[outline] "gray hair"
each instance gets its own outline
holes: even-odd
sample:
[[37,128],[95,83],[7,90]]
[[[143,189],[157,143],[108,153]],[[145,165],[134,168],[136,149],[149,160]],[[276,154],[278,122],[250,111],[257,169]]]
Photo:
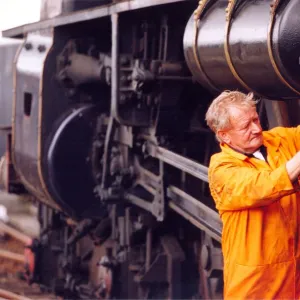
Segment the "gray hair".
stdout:
[[220,141],[219,137],[217,135],[218,130],[224,130],[230,128],[231,124],[230,123],[230,112],[229,108],[232,106],[237,107],[245,107],[249,108],[252,107],[256,107],[258,101],[254,99],[253,93],[244,94],[244,93],[236,91],[231,91],[225,90],[227,91],[222,92],[218,97],[214,99],[207,111],[205,119],[206,119],[207,124],[210,128],[216,135],[217,140]]

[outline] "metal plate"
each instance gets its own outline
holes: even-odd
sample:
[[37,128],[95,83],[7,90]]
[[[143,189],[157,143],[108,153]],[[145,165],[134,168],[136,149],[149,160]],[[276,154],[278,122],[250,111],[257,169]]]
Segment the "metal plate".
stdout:
[[54,18],[17,27],[3,31],[2,34],[5,37],[10,37],[19,36],[24,34],[28,32],[31,32],[49,28],[61,26],[75,23],[85,21],[87,21],[103,17],[108,16],[115,13],[119,13],[155,6],[166,4],[170,4],[178,2],[190,1],[188,0],[132,0],[130,1],[124,1],[115,4],[103,6],[97,8],[85,10],[80,11],[66,15],[60,16]]
[[23,41],[15,39],[7,38],[0,38],[0,109],[0,128],[11,127],[12,115],[13,91],[13,64],[16,53]]
[[6,134],[1,132],[1,131],[11,127],[12,117],[13,90],[13,64],[16,53],[23,41],[14,39],[6,38],[0,38],[0,157],[3,155],[6,149]]

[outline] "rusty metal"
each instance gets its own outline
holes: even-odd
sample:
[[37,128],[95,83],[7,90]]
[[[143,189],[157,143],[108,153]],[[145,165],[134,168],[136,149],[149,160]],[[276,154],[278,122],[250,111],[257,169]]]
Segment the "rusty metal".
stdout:
[[11,236],[25,245],[30,245],[32,240],[30,237],[23,233],[4,223],[0,221],[0,231],[2,231],[6,233]]
[[15,293],[2,289],[0,289],[0,297],[3,297],[4,299],[15,300],[33,300],[24,296],[19,295]]
[[1,249],[0,250],[0,257],[11,260],[21,263],[25,263],[25,261],[26,263],[25,256],[21,254],[15,253],[14,252]]

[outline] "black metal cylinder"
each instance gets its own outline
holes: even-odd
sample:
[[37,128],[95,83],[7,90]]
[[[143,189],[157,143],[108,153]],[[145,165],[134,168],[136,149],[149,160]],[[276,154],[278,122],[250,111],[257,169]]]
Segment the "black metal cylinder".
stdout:
[[227,89],[237,89],[245,91],[251,91],[264,98],[277,100],[296,99],[300,98],[300,1],[296,0],[284,1],[278,1],[279,5],[270,9],[274,1],[257,0],[233,1],[237,5],[233,7],[232,14],[227,9],[228,1],[220,0],[215,2],[200,17],[197,29],[193,15],[186,26],[184,37],[184,49],[186,61],[194,77],[205,87],[213,91],[218,92]]

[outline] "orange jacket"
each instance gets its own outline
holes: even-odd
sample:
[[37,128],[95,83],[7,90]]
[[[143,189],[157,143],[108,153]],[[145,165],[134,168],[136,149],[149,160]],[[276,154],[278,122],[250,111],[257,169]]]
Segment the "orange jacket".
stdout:
[[210,189],[223,223],[222,244],[222,249],[224,257],[224,299],[300,299],[300,203],[299,182],[291,183],[284,164],[300,150],[300,125],[296,128],[285,128],[279,127],[263,132],[264,144],[267,148],[268,156],[267,162],[254,158],[250,158],[233,150],[227,146],[221,143],[221,152],[212,156],[209,168],[209,179]]

